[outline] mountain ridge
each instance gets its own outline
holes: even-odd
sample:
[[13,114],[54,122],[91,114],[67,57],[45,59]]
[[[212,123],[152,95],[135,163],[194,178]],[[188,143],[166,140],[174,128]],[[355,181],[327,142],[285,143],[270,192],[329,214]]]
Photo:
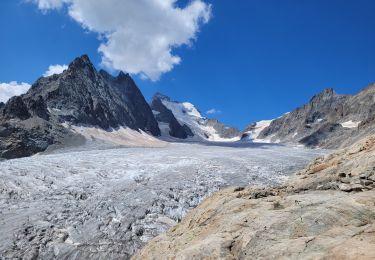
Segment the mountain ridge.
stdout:
[[136,141],[127,138],[139,138],[142,145],[154,145],[159,142],[144,135],[145,133],[155,137],[163,137],[159,126],[163,129],[164,137],[171,141],[181,141],[186,139],[198,141],[212,141],[233,139],[239,137],[240,133],[237,129],[228,127],[217,120],[204,118],[193,104],[188,102],[178,103],[157,92],[149,105],[143,95],[130,75],[120,71],[117,76],[113,76],[104,70],[97,70],[86,54],[74,59],[63,72],[49,76],[38,78],[26,93],[19,96],[12,97],[5,103],[0,103],[0,158],[10,159],[32,155],[54,147],[63,147],[67,145],[81,145],[94,140],[98,137],[113,144],[124,145],[128,143],[133,145]]
[[78,140],[81,145],[84,138],[79,134],[63,126],[62,124],[83,125],[106,129],[122,127],[126,127],[137,131],[141,130],[155,136],[160,135],[160,130],[149,106],[130,75],[120,72],[118,76],[114,77],[102,70],[98,72],[86,54],[77,58],[70,63],[68,69],[59,74],[39,78],[31,87],[28,92],[20,96],[13,97],[0,108],[0,157],[7,159],[28,156],[46,150],[49,146],[66,143],[66,138]]
[[375,84],[371,84],[355,95],[341,95],[336,93],[332,88],[326,89],[315,95],[304,105],[271,121],[271,123],[261,131],[257,137],[260,140],[266,140],[270,142],[279,142],[288,144],[302,144],[309,147],[336,148],[350,145],[372,131],[375,127]]
[[71,62],[66,70],[59,74],[39,78],[25,94],[10,98],[5,104],[0,102],[0,158],[14,158],[32,155],[44,151],[52,145],[63,145],[67,143],[82,144],[89,134],[77,131],[68,125],[91,127],[97,127],[104,130],[124,128],[146,133],[170,141],[240,141],[266,142],[288,144],[302,144],[308,147],[336,148],[349,145],[375,130],[375,84],[370,85],[355,95],[339,95],[331,87],[315,95],[304,105],[273,120],[265,120],[251,125],[241,132],[235,128],[226,126],[218,120],[204,117],[192,103],[172,101],[168,96],[159,93],[155,94],[149,105],[130,75],[120,71],[116,77],[103,70],[97,71],[87,55],[82,55]]

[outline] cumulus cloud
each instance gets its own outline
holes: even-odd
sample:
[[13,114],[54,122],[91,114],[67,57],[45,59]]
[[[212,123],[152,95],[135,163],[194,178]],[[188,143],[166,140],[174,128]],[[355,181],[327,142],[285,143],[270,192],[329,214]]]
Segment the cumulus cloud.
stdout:
[[176,5],[177,0],[57,0],[28,0],[37,4],[39,9],[43,11],[59,9],[66,5],[69,15],[85,29],[98,33],[102,42],[98,49],[102,56],[102,64],[108,68],[122,70],[134,74],[139,74],[152,80],[158,80],[162,74],[172,70],[174,66],[181,62],[181,58],[171,52],[174,48],[184,45],[192,45],[202,24],[207,23],[211,15],[211,6],[202,0],[194,0],[182,8]]
[[9,101],[7,100],[13,96],[14,96],[23,94],[27,92],[31,86],[30,84],[26,83],[21,83],[19,84],[15,81],[11,81],[13,82],[5,83],[0,83],[0,102],[4,102]]
[[208,115],[213,114],[219,114],[223,111],[213,108],[211,110],[210,108],[207,112],[206,110],[206,114],[210,114]]
[[64,70],[68,69],[68,66],[66,65],[61,65],[57,64],[55,65],[50,65],[48,69],[43,75],[45,77],[46,77],[56,74],[61,74]]

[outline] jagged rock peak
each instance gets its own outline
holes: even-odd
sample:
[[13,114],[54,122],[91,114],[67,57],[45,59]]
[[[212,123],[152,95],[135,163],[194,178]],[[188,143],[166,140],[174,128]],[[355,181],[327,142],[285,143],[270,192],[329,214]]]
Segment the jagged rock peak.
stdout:
[[311,98],[310,102],[313,102],[315,100],[324,99],[328,99],[333,97],[338,95],[337,94],[334,90],[333,88],[327,88],[325,89],[321,92],[315,95]]
[[47,77],[41,77],[33,85],[27,93],[10,99],[5,105],[0,105],[0,135],[2,139],[0,143],[0,157],[11,158],[26,156],[45,150],[49,145],[61,143],[66,138],[77,135],[66,128],[60,123],[67,123],[71,125],[84,125],[90,127],[101,128],[105,130],[120,127],[124,127],[136,130],[141,130],[156,136],[160,136],[160,130],[151,109],[144,98],[141,92],[129,75],[121,71],[115,78],[103,70],[98,72],[87,55],[82,55],[71,62],[68,69],[62,73]]
[[88,56],[88,55],[85,54],[81,56],[76,58],[70,63],[68,68],[69,70],[73,70],[81,68],[90,68],[96,70],[94,66],[90,60]]
[[122,71],[120,71],[117,77],[119,79],[124,79],[122,78],[126,79],[130,78],[130,77],[129,73],[125,73]]
[[119,81],[126,81],[130,80],[133,81],[129,73],[125,73],[122,71],[121,70],[117,76],[113,76],[109,73],[106,71],[102,69],[100,69],[99,72],[100,75],[106,79],[109,79],[114,80],[112,79]]
[[100,74],[105,77],[108,78],[106,77],[111,77],[113,76],[106,71],[107,70],[101,69],[99,70],[99,74]]
[[159,92],[158,92],[154,94],[153,99],[158,99],[162,100],[171,101],[170,97],[167,96]]

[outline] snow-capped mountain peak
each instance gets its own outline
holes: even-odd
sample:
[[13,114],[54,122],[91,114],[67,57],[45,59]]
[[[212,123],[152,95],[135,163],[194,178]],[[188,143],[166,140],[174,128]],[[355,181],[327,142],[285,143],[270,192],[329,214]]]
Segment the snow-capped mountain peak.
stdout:
[[[176,137],[175,131],[172,131],[172,128],[177,129],[176,124],[169,114],[168,118],[170,118],[169,125],[167,129],[165,123],[167,123],[165,119],[167,113],[171,112],[180,126],[191,132],[189,136],[187,132],[187,136],[194,140],[223,141],[231,141],[240,139],[240,132],[234,128],[228,127],[216,120],[204,117],[196,106],[189,102],[179,102],[173,101],[168,97],[159,93],[157,93],[154,98],[151,106],[153,110],[160,113],[164,110],[164,115],[157,114],[157,119],[159,122],[159,126],[164,134],[169,132],[170,136]],[[160,103],[162,104],[164,108],[160,107]]]

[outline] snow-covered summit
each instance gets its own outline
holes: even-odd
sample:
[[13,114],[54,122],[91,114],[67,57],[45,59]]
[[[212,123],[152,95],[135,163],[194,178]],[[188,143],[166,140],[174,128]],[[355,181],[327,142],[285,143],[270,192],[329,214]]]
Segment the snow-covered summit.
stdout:
[[[174,117],[180,125],[185,127],[185,129],[190,129],[192,134],[189,138],[195,140],[200,141],[204,140],[209,141],[235,141],[240,139],[240,132],[234,128],[226,126],[217,120],[204,117],[196,106],[189,102],[181,102],[173,101],[168,97],[159,93],[154,96],[152,107],[153,111],[161,112],[160,109],[156,111],[154,104],[159,100],[166,109],[172,113]],[[164,124],[168,123],[164,120],[159,120],[162,116],[158,113],[159,128],[160,126],[163,135],[168,134],[175,136],[171,134],[171,123],[169,123],[169,128]]]

